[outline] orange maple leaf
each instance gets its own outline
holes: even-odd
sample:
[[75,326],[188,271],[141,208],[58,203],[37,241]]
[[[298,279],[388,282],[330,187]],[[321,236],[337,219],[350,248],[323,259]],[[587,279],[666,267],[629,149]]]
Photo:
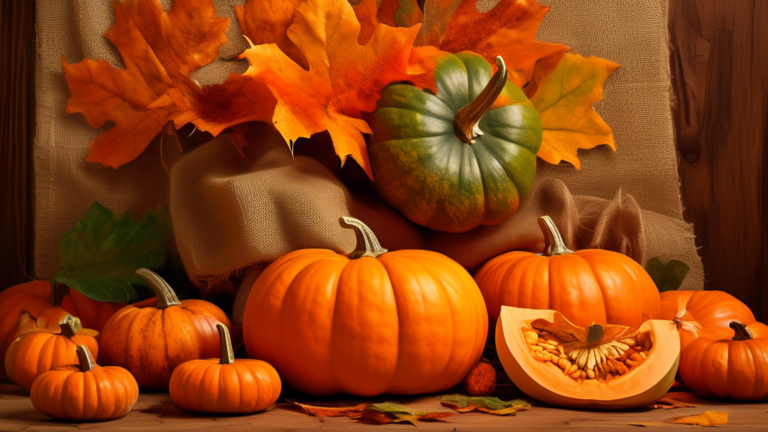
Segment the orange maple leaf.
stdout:
[[377,16],[379,22],[394,27],[411,27],[424,21],[424,15],[416,0],[381,0],[379,4]]
[[125,70],[114,69],[106,60],[97,61],[86,59],[76,64],[70,64],[62,57],[65,77],[71,93],[66,109],[66,113],[81,113],[92,127],[100,127],[108,120],[116,125],[90,142],[90,153],[86,160],[117,168],[135,159],[175,114],[177,108],[168,92],[191,72],[216,58],[221,47],[226,41],[225,31],[230,20],[217,17],[212,0],[176,0],[166,14],[157,0],[114,0],[115,23],[104,35],[118,49],[125,65]]
[[[571,50],[566,45],[547,43],[535,40],[535,36],[542,21],[550,8],[542,6],[534,0],[501,0],[491,11],[479,12],[476,7],[477,1],[463,0],[452,15],[445,31],[437,46],[443,51],[456,52],[468,50],[478,53],[492,63],[497,55],[505,59],[509,73],[509,79],[521,88],[531,79],[537,60],[554,54]],[[430,6],[425,4],[425,11]],[[425,23],[428,18],[425,13]]]
[[[372,175],[363,134],[371,133],[369,126],[361,117],[361,112],[372,112],[383,88],[390,83],[409,79],[407,67],[410,51],[419,26],[399,29],[377,24],[369,41],[364,46],[357,43],[361,27],[350,4],[345,0],[309,0],[295,9],[293,22],[287,31],[288,36],[308,61],[309,70],[304,69],[287,55],[275,44],[252,45],[240,56],[249,60],[249,69],[237,80],[242,80],[241,85],[266,86],[274,96],[276,103],[271,121],[288,143],[324,131],[329,131],[337,154],[344,165],[348,156],[354,158],[372,179]],[[180,115],[181,122],[192,120],[199,128],[215,133],[224,126],[214,118],[206,117],[204,108],[194,104],[189,108],[195,112]],[[231,89],[230,77],[222,86]],[[231,93],[235,99],[248,95]],[[229,126],[241,122],[236,119]]]
[[602,144],[608,145],[615,150],[615,143],[611,129],[592,107],[592,103],[602,99],[603,84],[607,78],[619,65],[610,61],[593,56],[586,58],[574,53],[554,54],[538,62],[531,82],[526,90],[527,95],[541,116],[543,135],[543,140],[537,156],[550,164],[556,164],[563,160],[572,164],[579,170],[580,164],[577,153],[578,149],[589,149]]
[[258,45],[272,43],[276,44],[292,59],[306,68],[308,66],[306,60],[294,43],[287,36],[287,31],[293,20],[294,12],[297,7],[305,2],[305,0],[249,0],[244,6],[234,6],[237,18],[244,36],[250,39],[252,45]]

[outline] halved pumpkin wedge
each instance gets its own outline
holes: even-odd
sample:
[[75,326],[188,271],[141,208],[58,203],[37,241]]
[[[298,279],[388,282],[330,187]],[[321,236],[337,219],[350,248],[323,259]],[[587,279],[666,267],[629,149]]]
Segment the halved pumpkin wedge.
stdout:
[[654,402],[663,396],[673,384],[679,361],[680,344],[676,326],[672,321],[650,320],[636,329],[615,325],[579,327],[571,323],[560,313],[555,311],[504,307],[502,309],[496,331],[497,352],[507,374],[517,387],[528,395],[550,405],[583,408],[620,409],[642,406]]

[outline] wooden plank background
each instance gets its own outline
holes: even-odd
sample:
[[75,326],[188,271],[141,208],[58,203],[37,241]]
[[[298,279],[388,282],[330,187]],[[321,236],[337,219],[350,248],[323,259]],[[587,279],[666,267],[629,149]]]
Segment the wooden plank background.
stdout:
[[706,274],[706,289],[727,291],[750,306],[759,320],[768,321],[768,295],[765,290],[768,271],[768,215],[765,209],[768,175],[765,168],[768,157],[766,128],[768,124],[768,0],[670,0],[671,64],[676,101],[676,125],[683,199],[687,220],[693,223]]
[[[706,288],[730,292],[750,306],[758,318],[768,322],[768,295],[765,290],[768,277],[768,215],[764,209],[768,175],[764,168],[768,159],[766,126],[768,122],[768,0],[670,0],[671,66],[676,97],[676,117],[683,197],[687,220],[693,223],[707,275]],[[31,231],[32,199],[31,176],[34,82],[34,0],[0,0],[0,90],[0,240],[0,289],[28,279],[26,274],[31,271]]]

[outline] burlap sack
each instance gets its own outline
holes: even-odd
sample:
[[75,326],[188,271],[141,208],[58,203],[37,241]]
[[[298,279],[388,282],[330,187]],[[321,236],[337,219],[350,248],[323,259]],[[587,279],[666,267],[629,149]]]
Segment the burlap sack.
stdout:
[[[353,215],[368,223],[388,249],[414,247],[438,250],[472,269],[494,255],[513,249],[537,250],[542,239],[534,218],[546,212],[554,217],[571,247],[600,247],[622,251],[641,262],[654,256],[674,257],[692,266],[684,289],[702,289],[704,272],[696,251],[691,228],[683,222],[670,107],[666,1],[620,2],[609,0],[541,0],[552,7],[537,36],[541,40],[567,44],[583,55],[597,55],[623,65],[605,82],[604,101],[594,105],[615,132],[617,152],[604,147],[580,153],[582,170],[540,163],[534,193],[517,215],[502,224],[456,235],[430,232],[412,224],[364,190],[351,190],[339,177],[338,165],[328,161],[329,145],[322,136],[299,144],[294,162],[286,146],[268,126],[253,127],[245,159],[239,156],[223,136],[183,156],[168,175],[161,166],[159,144],[155,142],[135,161],[117,170],[85,162],[89,141],[107,129],[91,129],[81,116],[63,114],[68,92],[61,69],[60,56],[74,63],[84,58],[105,59],[122,68],[121,59],[101,34],[114,23],[109,0],[37,0],[38,40],[37,109],[37,133],[35,149],[35,276],[48,278],[57,270],[59,240],[95,200],[118,212],[129,211],[137,218],[162,199],[170,204],[178,249],[189,275],[197,282],[219,282],[234,273],[244,273],[242,287],[248,287],[264,264],[296,248],[325,247],[346,252],[354,246],[354,235],[337,224],[340,215]],[[221,82],[228,72],[243,72],[244,63],[216,61],[192,75],[201,83]],[[232,20],[223,56],[244,48],[231,5],[245,2],[217,0],[217,13]],[[301,147],[317,149],[319,157],[302,154]],[[492,6],[493,0],[480,4],[483,10]]]

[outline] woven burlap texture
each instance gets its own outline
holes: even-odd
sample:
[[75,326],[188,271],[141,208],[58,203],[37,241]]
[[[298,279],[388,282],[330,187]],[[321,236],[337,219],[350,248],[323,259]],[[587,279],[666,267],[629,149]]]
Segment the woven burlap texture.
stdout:
[[[420,229],[374,198],[351,190],[338,178],[338,167],[329,167],[308,156],[300,155],[293,162],[287,147],[269,127],[256,127],[245,159],[239,156],[223,136],[185,155],[167,174],[161,165],[159,142],[155,142],[136,160],[117,170],[85,162],[89,141],[111,126],[92,130],[81,116],[63,113],[69,94],[61,68],[61,55],[73,63],[88,58],[105,59],[117,67],[124,67],[114,48],[101,35],[114,21],[110,1],[72,0],[37,0],[38,51],[37,90],[37,131],[35,147],[35,276],[50,277],[58,268],[58,241],[96,200],[119,213],[127,211],[137,218],[161,200],[169,203],[175,229],[177,245],[187,271],[194,280],[212,280],[268,262],[293,249],[322,246],[345,252],[353,247],[354,234],[339,227],[338,216],[352,215],[370,224],[387,248],[419,247],[439,250],[471,269],[496,254],[513,249],[535,249],[542,239],[534,219],[542,212],[554,213],[572,247],[596,246],[624,250],[640,261],[657,256],[680,259],[692,267],[684,288],[701,289],[704,275],[690,226],[683,222],[671,115],[666,1],[621,2],[610,0],[553,0],[540,2],[552,6],[537,35],[538,40],[565,43],[584,56],[597,55],[622,65],[606,82],[603,101],[594,106],[613,129],[617,145],[616,153],[605,146],[579,153],[583,169],[539,163],[534,196],[515,217],[502,224],[457,235],[430,232]],[[245,71],[245,63],[218,60],[192,74],[202,84],[224,81],[227,73]],[[222,57],[245,48],[231,7],[241,1],[217,0],[217,13],[232,20]],[[305,145],[328,145],[315,138]],[[480,4],[479,9],[490,9],[493,0]]]

